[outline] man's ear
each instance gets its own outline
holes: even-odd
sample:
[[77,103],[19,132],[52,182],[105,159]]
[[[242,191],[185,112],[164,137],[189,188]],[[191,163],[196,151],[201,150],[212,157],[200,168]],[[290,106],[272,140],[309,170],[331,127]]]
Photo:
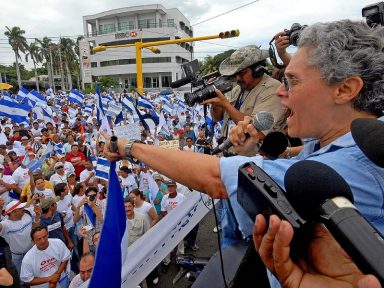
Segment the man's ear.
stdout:
[[357,97],[361,90],[364,84],[364,83],[361,77],[357,76],[352,76],[347,78],[341,83],[336,85],[338,85],[339,86],[335,97],[335,103],[338,104],[344,104],[350,102],[355,98]]

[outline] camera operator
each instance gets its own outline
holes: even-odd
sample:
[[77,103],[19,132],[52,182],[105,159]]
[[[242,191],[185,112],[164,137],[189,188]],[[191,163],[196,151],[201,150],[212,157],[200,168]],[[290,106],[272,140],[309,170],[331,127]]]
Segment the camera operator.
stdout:
[[[275,95],[276,91],[280,84],[280,82],[265,74],[266,60],[269,54],[267,50],[260,50],[256,45],[250,45],[238,49],[229,57],[220,64],[219,71],[223,76],[233,76],[238,84],[229,92],[224,96],[220,91],[216,90],[217,97],[204,101],[203,104],[212,104],[212,109],[211,113],[214,121],[225,120],[222,129],[223,136],[227,136],[229,130],[247,115],[253,117],[257,112],[264,111],[272,113],[275,121],[273,130],[282,131],[285,125],[285,110],[278,99]],[[262,139],[264,135],[260,134]]]

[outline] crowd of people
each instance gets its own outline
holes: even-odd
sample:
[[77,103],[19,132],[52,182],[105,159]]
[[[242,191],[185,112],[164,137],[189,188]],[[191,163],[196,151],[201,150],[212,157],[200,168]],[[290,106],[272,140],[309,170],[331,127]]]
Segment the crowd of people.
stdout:
[[[382,78],[384,61],[382,28],[370,28],[365,24],[346,20],[312,25],[301,31],[297,52],[291,57],[286,51],[290,41],[283,32],[275,36],[277,50],[286,67],[277,79],[269,76],[266,69],[269,52],[252,45],[240,48],[221,63],[219,70],[222,75],[231,77],[237,85],[226,96],[217,90],[215,97],[202,103],[210,106],[209,121],[203,117],[202,105],[193,108],[187,107],[178,95],[149,94],[144,98],[135,92],[118,95],[103,93],[100,98],[119,106],[127,96],[139,108],[143,99],[151,103],[152,111],[145,105],[140,108],[146,115],[162,115],[163,127],[149,128],[142,123],[140,139],[118,139],[118,152],[110,151],[110,137],[97,116],[100,105],[94,95],[85,95],[83,105],[68,102],[66,94],[45,94],[46,104],[52,108],[52,121],[47,121],[30,112],[29,122],[17,122],[3,117],[0,127],[0,204],[4,213],[0,226],[0,235],[5,240],[2,246],[10,251],[12,261],[0,269],[0,273],[8,273],[0,285],[17,287],[20,277],[21,284],[36,287],[79,287],[90,278],[105,213],[109,181],[97,174],[97,161],[104,158],[115,161],[124,197],[130,245],[169,214],[184,201],[188,201],[188,194],[194,189],[220,199],[220,224],[223,248],[253,236],[254,245],[269,272],[271,287],[369,287],[376,288],[381,286],[375,277],[363,275],[338,244],[320,224],[314,227],[307,257],[298,260],[290,254],[290,244],[293,237],[292,226],[275,216],[270,216],[267,222],[262,214],[252,220],[237,201],[238,167],[245,162],[253,161],[262,168],[283,188],[285,172],[295,163],[307,159],[321,162],[333,168],[347,181],[353,192],[356,206],[371,224],[383,233],[383,200],[384,190],[383,169],[374,165],[357,146],[350,133],[350,123],[357,118],[382,118],[384,109],[384,87]],[[268,134],[278,132],[285,136],[288,147],[276,155],[264,147],[259,151]],[[274,124],[267,131],[257,131],[251,123],[253,117],[263,110],[273,114]],[[184,253],[185,245],[196,251],[197,226],[177,247],[177,253]],[[234,145],[220,157],[206,155],[225,138],[229,138]],[[136,123],[134,111],[123,109],[124,119],[119,125]],[[147,277],[147,283],[157,285],[160,273],[156,267]],[[155,147],[172,140],[178,141],[178,149],[166,149]],[[163,261],[162,272],[167,272],[171,259],[169,254]],[[38,167],[29,164],[34,160],[44,159]],[[131,158],[139,159],[140,164],[135,164]],[[112,123],[105,117],[109,129]]]

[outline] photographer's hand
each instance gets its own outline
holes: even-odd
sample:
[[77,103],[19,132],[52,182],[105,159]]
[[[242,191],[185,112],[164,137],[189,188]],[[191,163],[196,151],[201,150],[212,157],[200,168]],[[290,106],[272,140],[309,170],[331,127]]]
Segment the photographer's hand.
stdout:
[[381,287],[379,281],[371,275],[363,275],[357,267],[328,231],[323,226],[319,224],[314,227],[312,237],[307,247],[302,247],[306,253],[305,258],[301,258],[295,262],[290,258],[290,246],[294,233],[292,226],[286,221],[282,221],[275,215],[270,216],[269,227],[263,215],[257,215],[253,231],[254,245],[266,267],[276,276],[283,287],[288,288],[304,288],[308,287],[325,288],[340,287],[377,288]]
[[275,36],[275,44],[277,52],[280,58],[283,62],[286,67],[289,63],[291,58],[290,54],[286,51],[286,49],[289,45],[289,36],[286,35],[286,31],[284,31],[277,33]]

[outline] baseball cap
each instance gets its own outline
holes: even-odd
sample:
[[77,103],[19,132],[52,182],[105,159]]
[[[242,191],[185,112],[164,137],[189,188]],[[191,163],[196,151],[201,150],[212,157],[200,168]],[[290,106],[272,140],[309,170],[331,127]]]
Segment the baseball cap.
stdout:
[[29,145],[25,147],[25,150],[32,150],[32,147]]
[[168,179],[170,180],[166,181],[166,185],[169,186],[177,186],[177,184],[174,180]]
[[227,58],[220,64],[219,69],[220,74],[227,76],[231,76],[244,69],[256,63],[264,60],[268,58],[269,54],[268,50],[259,49],[256,45],[248,45],[237,50],[229,57]]
[[33,171],[33,175],[38,175],[43,173],[43,171],[39,168]]
[[20,139],[23,140],[28,140],[28,137],[26,136],[24,136]]
[[74,172],[68,171],[70,172],[67,172],[66,176],[67,178],[72,176],[76,176]]
[[16,209],[20,209],[25,207],[28,204],[25,202],[23,203],[17,200],[14,200],[12,201],[6,205],[5,212],[5,214],[9,214],[10,213]]
[[56,164],[55,162],[54,168],[55,170],[61,168],[65,167],[64,166],[63,163],[59,162],[57,162]]
[[156,180],[162,180],[162,178],[160,174],[156,173],[152,175],[153,179]]
[[60,200],[60,197],[54,197],[56,198],[50,197],[48,197],[41,200],[41,207],[42,209],[46,209],[50,207],[53,203],[55,203]]

